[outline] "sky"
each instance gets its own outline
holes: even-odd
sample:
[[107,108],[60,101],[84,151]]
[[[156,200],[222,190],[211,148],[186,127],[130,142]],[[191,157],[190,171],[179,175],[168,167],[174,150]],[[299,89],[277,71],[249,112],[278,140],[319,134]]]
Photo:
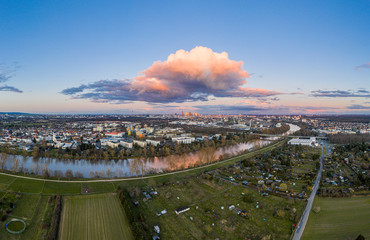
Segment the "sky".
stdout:
[[191,1],[77,1],[40,1],[0,0],[0,112],[57,113],[92,113],[143,114],[192,112],[216,114],[370,114],[370,1],[283,1]]

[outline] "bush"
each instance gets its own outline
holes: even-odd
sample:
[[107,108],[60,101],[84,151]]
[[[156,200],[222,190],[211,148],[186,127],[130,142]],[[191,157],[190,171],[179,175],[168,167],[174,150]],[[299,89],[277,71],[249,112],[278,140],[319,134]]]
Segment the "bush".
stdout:
[[253,203],[254,201],[254,199],[252,195],[251,194],[247,194],[245,195],[244,195],[242,199],[244,200],[242,201],[249,203]]
[[285,211],[280,209],[276,211],[274,215],[279,218],[284,218],[285,216]]
[[315,206],[313,209],[313,212],[317,214],[318,213],[320,212],[321,208],[319,206]]
[[7,215],[6,211],[3,211],[2,215],[0,220],[3,221],[5,221],[7,219]]
[[47,240],[56,240],[58,236],[58,233],[60,220],[62,208],[62,200],[61,196],[57,196],[56,199],[53,215],[51,223],[50,229],[47,235]]

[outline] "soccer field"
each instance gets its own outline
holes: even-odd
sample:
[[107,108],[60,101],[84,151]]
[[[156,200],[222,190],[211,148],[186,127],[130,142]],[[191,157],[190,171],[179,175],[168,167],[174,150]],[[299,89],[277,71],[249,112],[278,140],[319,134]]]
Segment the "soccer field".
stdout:
[[63,198],[63,207],[62,216],[59,233],[59,239],[64,240],[64,239],[73,240],[71,239],[81,240],[128,239],[133,239],[132,233],[131,233],[127,219],[117,197],[113,194],[102,194],[98,195],[74,196],[67,196]]
[[314,206],[320,206],[321,210],[320,212],[316,214],[311,211],[309,219],[302,238],[303,240],[314,239],[355,239],[361,233],[367,240],[370,236],[370,230],[369,226],[370,218],[370,197],[354,197],[352,198],[319,198],[315,199]]

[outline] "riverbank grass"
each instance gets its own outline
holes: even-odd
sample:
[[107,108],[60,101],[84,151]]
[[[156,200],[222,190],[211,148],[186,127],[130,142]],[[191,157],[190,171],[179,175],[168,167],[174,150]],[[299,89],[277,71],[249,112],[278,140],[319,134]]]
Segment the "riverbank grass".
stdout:
[[66,195],[73,195],[80,194],[81,192],[81,183],[77,183],[59,182],[52,182],[46,181],[44,186],[43,193],[44,194]]
[[8,190],[12,190],[16,192],[29,193],[33,193],[38,194],[42,192],[44,184],[44,181],[33,180],[29,179],[17,178],[8,188]]

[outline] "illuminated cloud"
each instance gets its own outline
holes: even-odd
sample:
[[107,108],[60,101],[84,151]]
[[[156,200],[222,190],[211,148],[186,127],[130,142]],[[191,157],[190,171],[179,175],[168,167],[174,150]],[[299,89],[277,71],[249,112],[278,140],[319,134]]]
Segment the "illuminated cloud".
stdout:
[[368,90],[362,89],[360,89],[356,91],[354,90],[321,90],[311,91],[311,96],[316,97],[330,97],[334,98],[343,97],[364,97],[368,98],[370,97],[370,93]]
[[367,63],[360,65],[356,67],[355,66],[355,70],[359,70],[363,69],[370,68],[370,62],[367,62]]
[[110,102],[142,101],[152,103],[160,103],[196,101],[208,101],[210,97],[253,97],[257,98],[275,96],[283,93],[256,88],[258,89],[249,88],[244,86],[249,75],[247,71],[243,70],[243,62],[231,60],[226,52],[218,53],[209,48],[203,47],[196,47],[190,51],[179,50],[175,53],[169,55],[166,61],[156,61],[147,69],[139,73],[137,77],[131,80],[103,80],[73,88],[64,89],[61,93],[67,95],[77,98],[89,99],[95,101],[100,100]]

